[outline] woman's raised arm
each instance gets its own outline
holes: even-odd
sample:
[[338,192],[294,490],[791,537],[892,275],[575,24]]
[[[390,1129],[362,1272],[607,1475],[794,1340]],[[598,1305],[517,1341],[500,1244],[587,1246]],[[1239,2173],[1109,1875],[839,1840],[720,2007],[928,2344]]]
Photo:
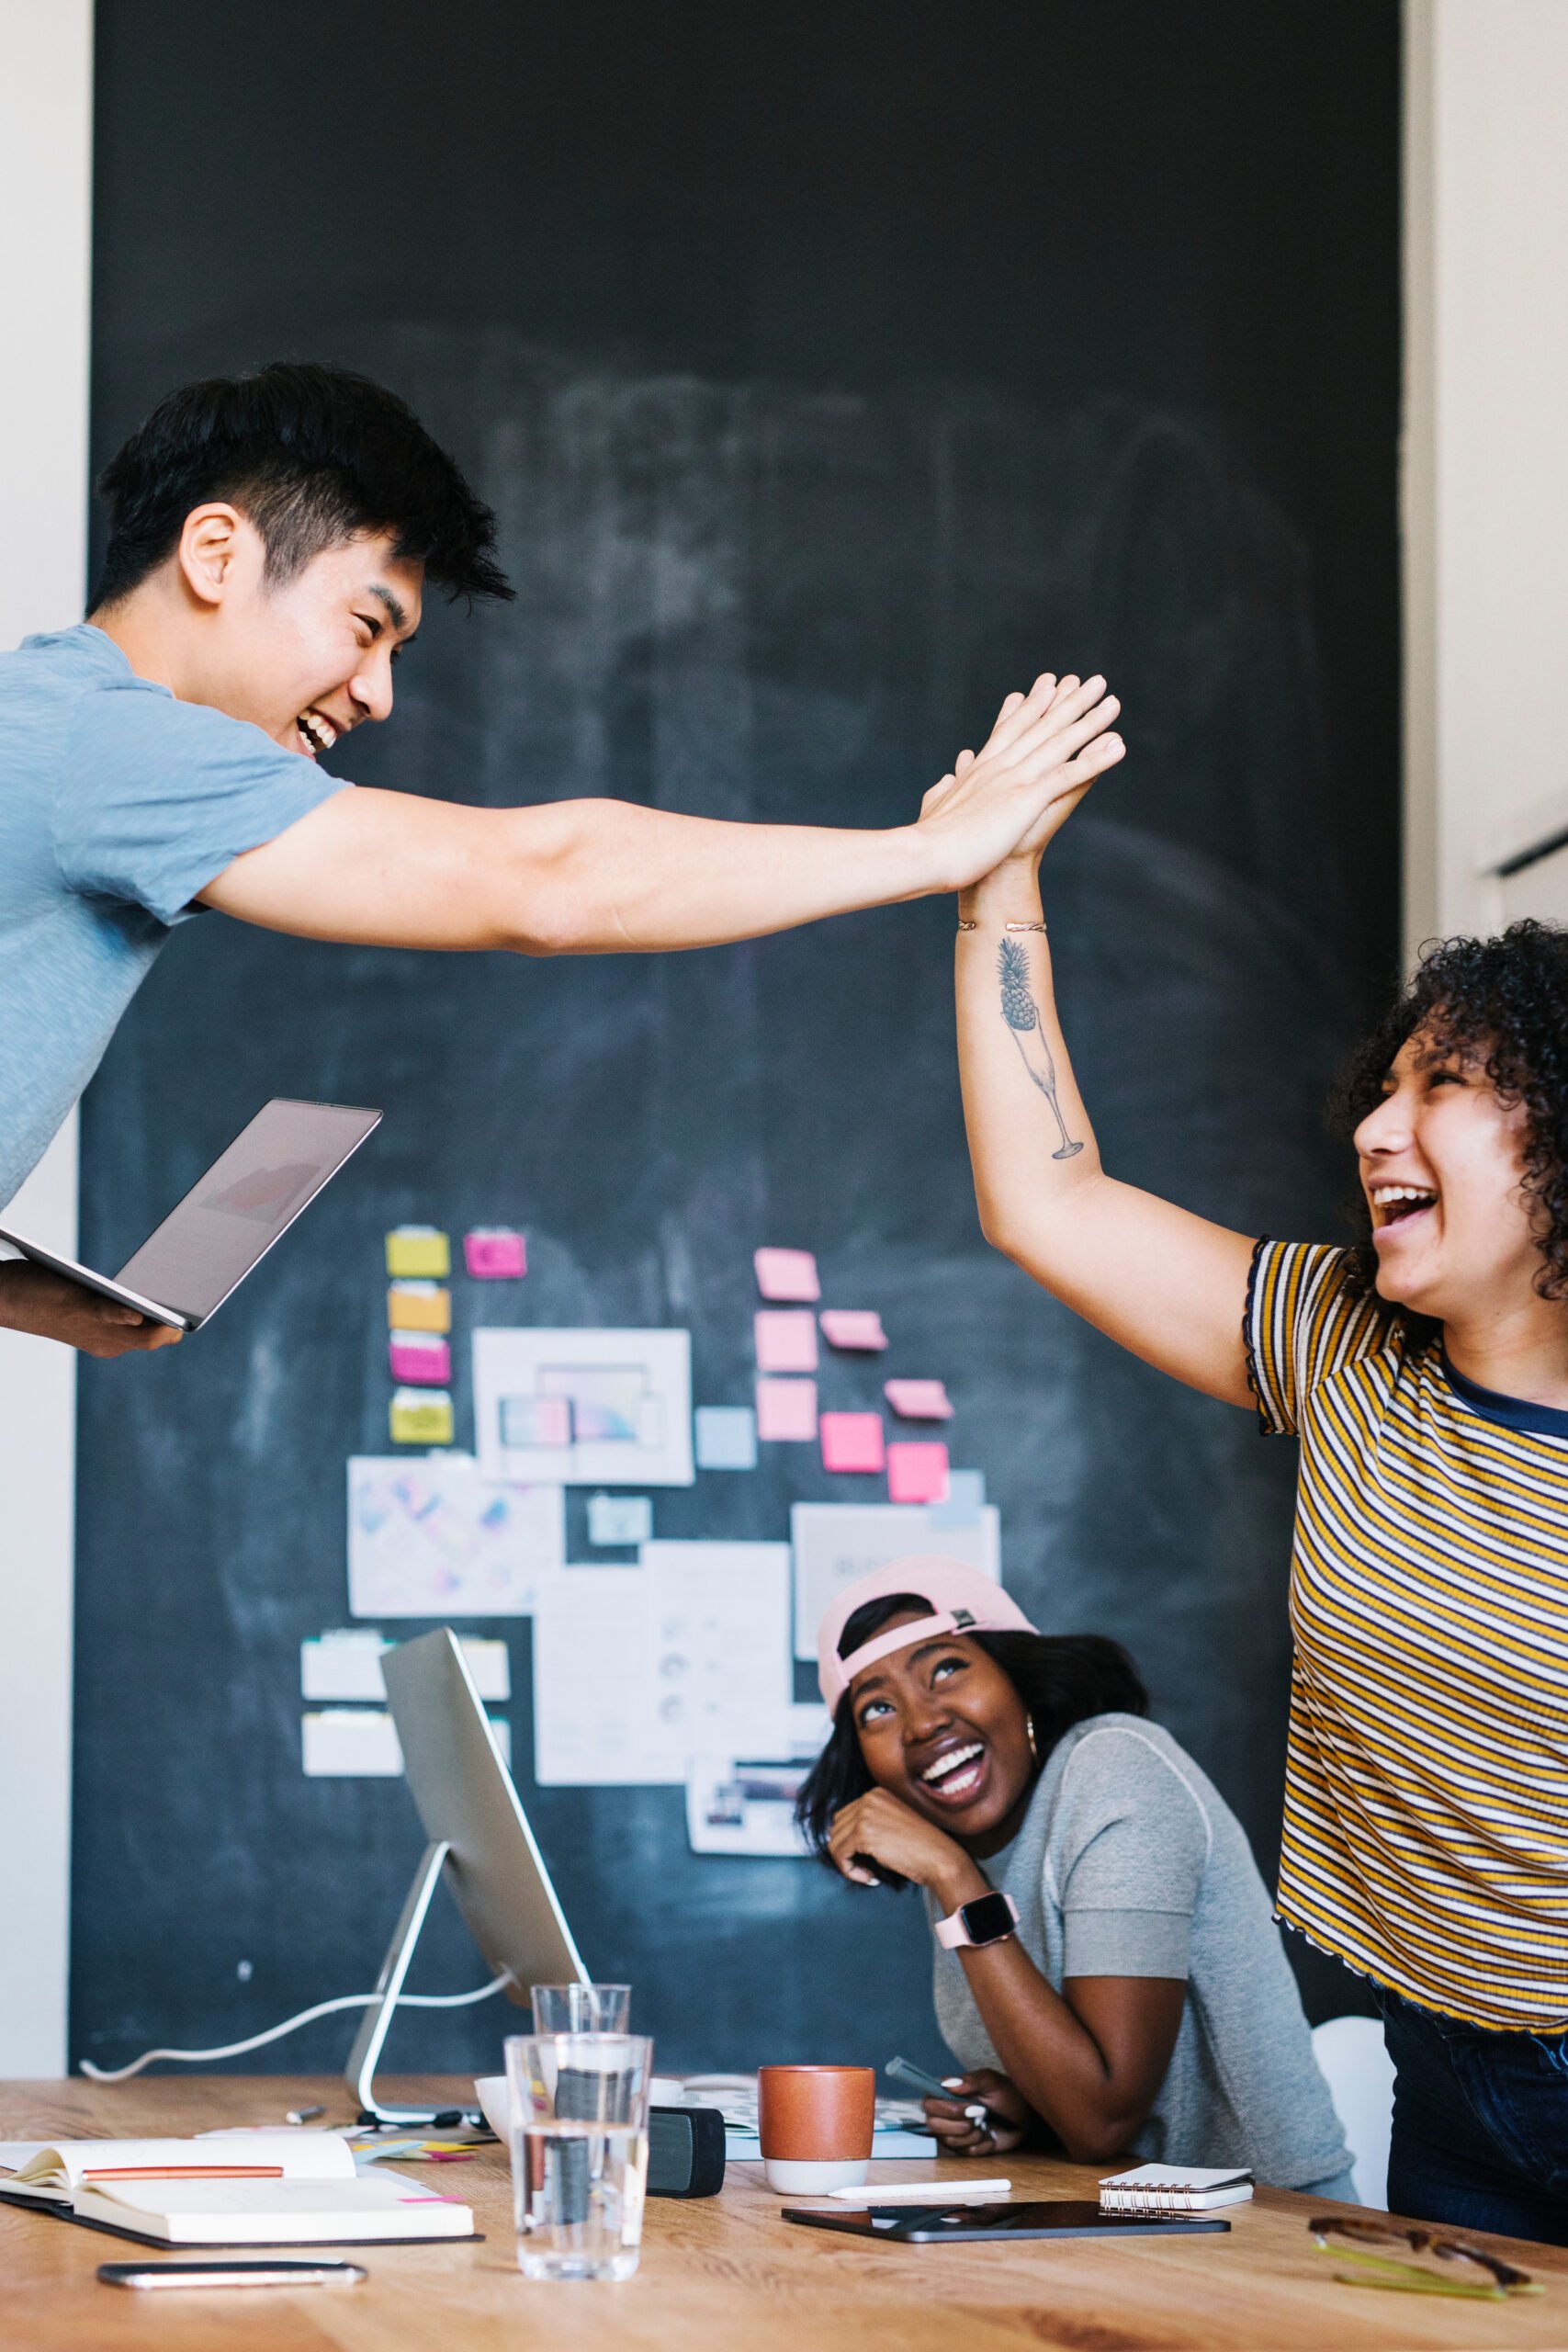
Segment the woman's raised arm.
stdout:
[[[957,1023],[964,1113],[981,1225],[987,1238],[1055,1296],[1134,1353],[1192,1386],[1238,1406],[1251,1401],[1241,1331],[1252,1243],[1243,1236],[1106,1175],[1059,1026],[1038,877],[1039,855],[1093,782],[1074,762],[1062,769],[1063,791],[1014,856],[961,896],[956,956]],[[1066,678],[1056,688],[1056,697],[1098,699],[1104,681]],[[1096,750],[1120,752],[1114,739],[1104,738]],[[1004,726],[1017,698],[1010,698],[998,725]],[[965,752],[955,772],[962,776],[972,755]]]

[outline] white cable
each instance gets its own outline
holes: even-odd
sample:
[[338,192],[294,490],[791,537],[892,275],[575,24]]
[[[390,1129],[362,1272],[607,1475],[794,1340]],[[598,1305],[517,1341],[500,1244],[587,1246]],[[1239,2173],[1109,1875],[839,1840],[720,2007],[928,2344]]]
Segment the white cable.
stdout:
[[[316,2005],[278,2025],[234,2044],[201,2051],[160,2048],[149,2051],[131,2063],[118,2069],[104,2070],[85,2058],[80,2063],[80,2073],[99,2083],[113,2084],[128,2080],[154,2062],[202,2063],[243,2054],[279,2039],[327,2014],[367,2006],[385,1998],[380,1993],[365,1996],[343,1996]],[[514,1982],[511,1972],[503,1972],[478,1990],[452,1996],[399,1995],[396,2006],[445,2008],[472,2005],[491,1996]]]

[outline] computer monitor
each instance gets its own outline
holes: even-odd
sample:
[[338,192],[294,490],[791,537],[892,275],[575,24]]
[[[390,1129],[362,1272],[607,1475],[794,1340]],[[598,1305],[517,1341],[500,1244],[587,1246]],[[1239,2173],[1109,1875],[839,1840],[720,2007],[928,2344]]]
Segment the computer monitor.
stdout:
[[384,1651],[381,1667],[411,1793],[429,1841],[347,2064],[346,2079],[363,2111],[389,2122],[428,2120],[431,2110],[384,2107],[374,2096],[374,2074],[431,1898],[443,1876],[491,1971],[511,1976],[506,1996],[525,2005],[532,1984],[590,1981],[457,1637],[444,1627]]

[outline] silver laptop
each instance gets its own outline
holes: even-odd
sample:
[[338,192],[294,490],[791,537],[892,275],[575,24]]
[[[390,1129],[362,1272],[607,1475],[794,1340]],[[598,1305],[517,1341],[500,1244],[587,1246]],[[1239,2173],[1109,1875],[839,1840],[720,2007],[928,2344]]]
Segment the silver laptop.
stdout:
[[275,1098],[266,1104],[112,1279],[67,1260],[0,1224],[0,1241],[13,1252],[64,1275],[85,1287],[183,1330],[196,1330],[216,1311],[381,1121],[380,1111]]
[[489,1968],[509,1978],[508,1997],[525,2005],[533,1984],[587,1983],[588,1975],[455,1634],[445,1627],[383,1651],[381,1668],[411,1792],[429,1844],[413,1881],[344,2073],[364,2113],[396,2121],[428,2120],[431,2109],[386,2106],[376,2096],[374,2075],[432,1896],[443,1877]]

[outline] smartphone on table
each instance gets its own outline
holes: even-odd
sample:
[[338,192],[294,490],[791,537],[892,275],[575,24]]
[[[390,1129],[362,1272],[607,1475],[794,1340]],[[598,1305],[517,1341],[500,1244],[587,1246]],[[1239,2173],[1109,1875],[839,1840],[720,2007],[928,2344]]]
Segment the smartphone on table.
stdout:
[[330,2260],[249,2258],[111,2263],[100,2265],[96,2275],[105,2284],[140,2290],[300,2286],[359,2285],[369,2274],[357,2264]]

